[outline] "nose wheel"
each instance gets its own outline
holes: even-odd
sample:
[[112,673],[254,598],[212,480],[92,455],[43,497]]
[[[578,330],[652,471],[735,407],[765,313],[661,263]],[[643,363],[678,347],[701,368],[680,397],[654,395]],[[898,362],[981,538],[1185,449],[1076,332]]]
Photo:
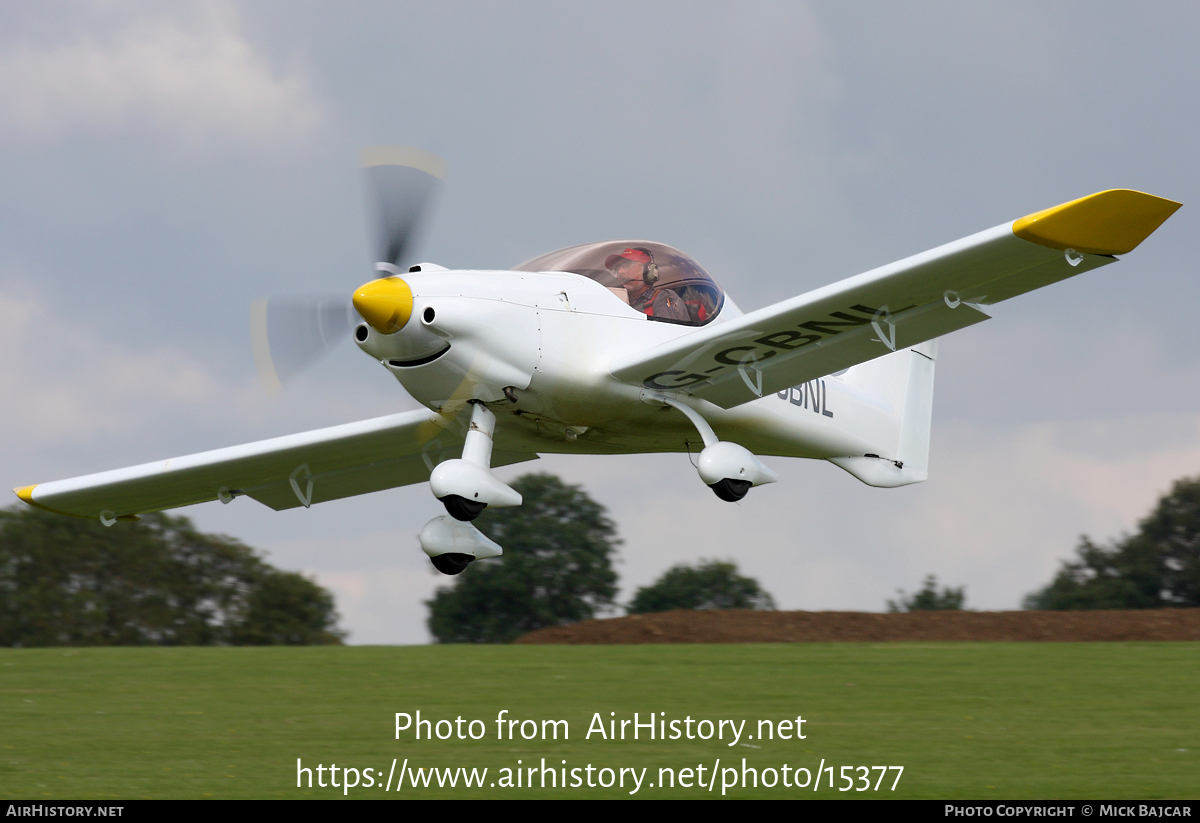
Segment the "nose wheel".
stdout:
[[448,514],[456,520],[467,522],[475,520],[486,507],[486,503],[467,499],[458,495],[448,495],[440,499]]
[[440,516],[426,524],[420,535],[421,546],[439,572],[449,575],[458,575],[475,559],[501,556],[503,549],[470,524],[489,506],[499,507],[521,505],[521,495],[495,477],[490,468],[495,417],[482,402],[472,401],[470,427],[465,436],[462,457],[441,462],[431,470],[430,488],[436,498],[442,502],[448,516]]
[[464,571],[467,567],[475,558],[471,555],[456,553],[447,553],[439,555],[430,558],[433,565],[440,572],[447,575],[457,575]]
[[503,554],[503,549],[480,532],[472,525],[446,515],[436,517],[424,526],[419,536],[421,547],[429,557],[434,567],[444,575],[457,575],[464,571],[470,563],[477,559],[498,557]]

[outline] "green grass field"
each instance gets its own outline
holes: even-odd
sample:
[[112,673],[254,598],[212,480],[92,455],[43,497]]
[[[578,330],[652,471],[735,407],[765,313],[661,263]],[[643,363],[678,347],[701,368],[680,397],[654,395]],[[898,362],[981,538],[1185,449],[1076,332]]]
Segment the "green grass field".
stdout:
[[[349,789],[349,798],[630,796],[634,772],[624,773],[625,788],[585,785],[618,777],[599,768],[646,770],[635,798],[720,796],[730,768],[775,769],[776,786],[726,789],[730,797],[1119,798],[1196,798],[1200,793],[1200,643],[965,644],[924,643],[631,646],[485,646],[258,648],[115,648],[0,650],[0,799],[343,797],[343,788],[297,788],[297,757],[316,774],[316,766],[354,767],[364,785],[369,767],[376,785]],[[732,747],[728,725],[722,739],[630,740],[583,739],[594,714],[631,720],[634,711],[670,719],[746,720],[741,741]],[[488,768],[483,788],[427,788],[382,788],[394,758],[412,768]],[[394,714],[419,710],[423,718],[484,720],[484,739],[416,740],[409,729],[396,741]],[[496,714],[503,709],[512,720],[568,720],[570,740],[497,740]],[[757,721],[793,719],[803,716],[806,740],[758,740]],[[781,766],[816,772],[822,760],[835,771],[822,773],[819,789],[783,787]],[[549,768],[580,768],[580,788],[540,788],[542,757]],[[518,762],[540,768],[533,789],[501,787],[502,776]],[[897,771],[848,771],[854,789],[840,793],[842,767],[904,766],[896,792],[889,791]],[[660,786],[659,769],[696,769],[689,788]],[[716,760],[720,773],[711,791],[707,788]]]

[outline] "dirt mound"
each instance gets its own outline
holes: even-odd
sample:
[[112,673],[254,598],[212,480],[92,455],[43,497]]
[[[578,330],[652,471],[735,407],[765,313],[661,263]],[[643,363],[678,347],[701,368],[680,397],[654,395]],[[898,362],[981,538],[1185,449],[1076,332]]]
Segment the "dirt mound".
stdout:
[[698,611],[684,610],[591,621],[540,630],[521,636],[516,643],[584,644],[917,641],[1200,641],[1200,608],[1181,609],[1137,610],[976,612],[972,611],[935,611],[888,614],[852,612],[824,612]]

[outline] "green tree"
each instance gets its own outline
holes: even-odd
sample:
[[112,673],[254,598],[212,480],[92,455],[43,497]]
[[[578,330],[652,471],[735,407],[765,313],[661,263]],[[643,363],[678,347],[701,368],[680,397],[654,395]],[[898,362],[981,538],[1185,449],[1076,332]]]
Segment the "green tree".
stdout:
[[185,517],[149,514],[139,522],[119,522],[108,529],[95,520],[67,517],[23,507],[0,512],[0,646],[108,645],[187,645],[284,643],[299,644],[341,642],[331,596],[312,581],[274,569],[233,538],[199,533]]
[[953,588],[945,587],[939,592],[937,588],[937,577],[931,574],[925,578],[922,589],[909,597],[904,590],[897,590],[899,597],[897,601],[887,600],[887,606],[890,613],[939,610],[962,610],[965,602],[965,587]]
[[1052,610],[1092,609],[1132,609],[1180,606],[1200,606],[1200,481],[1199,477],[1177,480],[1168,494],[1160,498],[1153,511],[1139,523],[1139,532],[1103,546],[1095,544],[1086,536],[1081,537],[1074,561],[1064,561],[1055,577],[1046,587],[1027,596],[1023,604],[1025,608]]
[[525,500],[520,507],[486,509],[474,524],[504,548],[503,557],[475,562],[449,587],[440,587],[430,602],[429,629],[438,642],[506,643],[532,630],[590,619],[613,605],[617,576],[611,564],[616,545],[615,528],[603,508],[578,487],[567,485],[551,474],[524,475],[512,484]]
[[672,567],[650,586],[639,588],[627,610],[631,614],[659,612],[675,609],[748,609],[771,610],[776,606],[770,594],[764,591],[756,580],[739,575],[734,562],[702,561],[695,569],[683,563]]
[[336,629],[336,613],[332,594],[300,574],[272,571],[263,576],[247,596],[243,620],[231,627],[230,642],[235,645],[323,645],[340,643],[344,634]]

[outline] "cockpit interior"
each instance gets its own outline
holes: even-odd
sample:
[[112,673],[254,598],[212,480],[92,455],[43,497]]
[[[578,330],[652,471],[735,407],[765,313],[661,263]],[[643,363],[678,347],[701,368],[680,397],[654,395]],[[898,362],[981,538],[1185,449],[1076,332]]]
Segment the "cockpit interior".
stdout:
[[718,314],[724,304],[724,293],[708,273],[693,259],[677,249],[663,244],[640,240],[619,240],[579,245],[547,253],[517,266],[514,270],[533,272],[569,272],[587,277],[603,285],[619,299],[645,314],[649,320],[695,326],[707,325]]

